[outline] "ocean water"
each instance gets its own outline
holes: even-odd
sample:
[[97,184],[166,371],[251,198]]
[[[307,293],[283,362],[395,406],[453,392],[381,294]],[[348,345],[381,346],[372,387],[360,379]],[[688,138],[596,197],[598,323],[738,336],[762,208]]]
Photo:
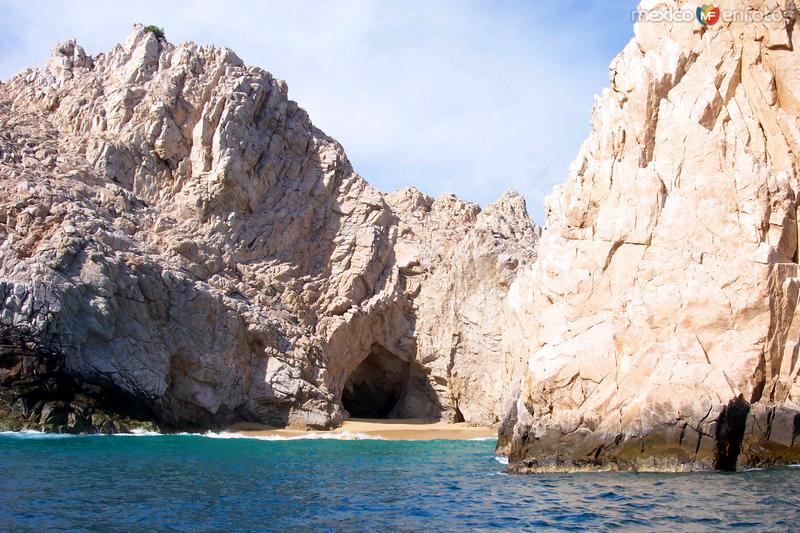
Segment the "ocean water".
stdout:
[[321,530],[325,531],[516,530],[593,530],[613,528],[676,531],[715,531],[726,529],[783,531],[800,528],[800,467],[729,474],[705,473],[687,474],[585,473],[566,475],[508,476],[504,465],[494,457],[494,441],[266,440],[218,438],[194,435],[61,437],[36,434],[0,434],[0,530],[179,531]]

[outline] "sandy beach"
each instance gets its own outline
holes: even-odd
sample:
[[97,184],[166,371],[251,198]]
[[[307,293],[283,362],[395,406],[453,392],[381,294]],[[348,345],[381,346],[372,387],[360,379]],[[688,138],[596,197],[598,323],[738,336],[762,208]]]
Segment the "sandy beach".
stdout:
[[389,440],[433,440],[437,439],[456,440],[466,440],[480,438],[493,438],[497,436],[497,427],[480,427],[470,426],[465,423],[448,423],[440,421],[427,419],[399,419],[395,420],[373,419],[349,419],[339,428],[327,431],[310,431],[291,429],[278,429],[252,424],[239,424],[231,427],[229,431],[248,436],[274,436],[295,437],[308,436],[316,434],[341,434],[343,438],[351,437],[355,439],[364,436]]

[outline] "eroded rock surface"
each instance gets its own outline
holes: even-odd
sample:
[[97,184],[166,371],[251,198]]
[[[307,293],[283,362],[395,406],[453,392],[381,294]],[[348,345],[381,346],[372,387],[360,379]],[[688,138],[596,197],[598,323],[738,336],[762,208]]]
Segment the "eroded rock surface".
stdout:
[[[797,202],[800,155],[800,40],[793,1],[725,1],[722,8],[781,13],[779,22],[720,22],[706,30],[696,23],[637,22],[634,38],[611,65],[609,87],[597,101],[592,117],[592,130],[563,185],[548,199],[546,224],[536,265],[514,281],[509,299],[527,328],[528,366],[522,392],[503,425],[499,447],[510,454],[511,469],[517,472],[606,468],[685,470],[788,463],[800,460],[800,343]],[[640,8],[696,8],[695,3],[646,0]]]
[[[175,46],[137,26],[125,43],[93,58],[73,41],[58,45],[44,70],[26,70],[0,86],[0,325],[3,426],[75,431],[109,429],[107,417],[132,415],[168,428],[203,428],[244,420],[282,426],[335,427],[346,414],[340,400],[372,378],[373,393],[389,397],[391,416],[433,416],[484,424],[498,421],[525,364],[503,334],[508,292],[517,272],[533,261],[538,234],[519,195],[509,193],[485,211],[449,196],[434,200],[413,189],[384,196],[354,172],[340,144],[313,126],[306,113],[288,98],[286,85],[261,69],[244,65],[231,50],[187,44]],[[58,388],[37,386],[35,366],[57,376]]]

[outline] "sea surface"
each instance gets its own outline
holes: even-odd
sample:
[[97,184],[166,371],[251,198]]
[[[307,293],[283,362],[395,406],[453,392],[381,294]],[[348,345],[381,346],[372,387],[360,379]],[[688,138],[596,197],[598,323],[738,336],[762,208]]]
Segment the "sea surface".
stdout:
[[591,473],[518,476],[506,474],[503,462],[494,456],[494,441],[264,440],[193,435],[146,436],[58,436],[30,433],[0,434],[0,531],[62,530],[81,531],[194,531],[309,530],[338,531],[591,530],[619,528],[636,530],[693,531],[729,529],[782,531],[800,528],[800,467],[727,474],[709,473],[683,474]]

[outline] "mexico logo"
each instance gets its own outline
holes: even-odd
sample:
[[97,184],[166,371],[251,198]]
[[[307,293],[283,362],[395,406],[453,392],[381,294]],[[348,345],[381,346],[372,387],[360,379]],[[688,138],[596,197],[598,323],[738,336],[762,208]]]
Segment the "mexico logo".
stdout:
[[703,5],[696,8],[696,17],[699,23],[705,27],[713,25],[720,19],[720,7],[713,5]]

